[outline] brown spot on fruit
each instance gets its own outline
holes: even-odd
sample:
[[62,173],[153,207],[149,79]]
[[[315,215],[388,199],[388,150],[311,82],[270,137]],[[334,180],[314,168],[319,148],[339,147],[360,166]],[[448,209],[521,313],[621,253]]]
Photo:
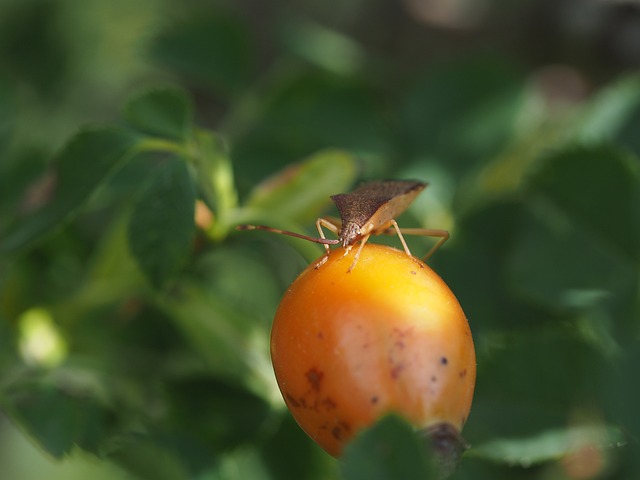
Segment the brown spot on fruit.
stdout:
[[465,376],[466,378],[467,373],[467,369],[463,369],[459,374],[459,376],[462,380]]
[[342,440],[347,435],[351,432],[351,427],[349,423],[343,420],[339,420],[336,424],[331,431],[332,436],[337,440]]
[[377,396],[372,396],[370,400],[371,404],[377,404],[379,400],[379,397]]
[[441,365],[446,365],[448,364],[448,360],[447,357],[443,356],[444,357],[441,357],[440,361]]
[[397,379],[405,368],[405,365],[401,363],[394,366],[391,371],[391,376],[393,379]]
[[285,395],[288,402],[288,403],[291,407],[298,408],[301,406],[300,402],[297,401],[294,396],[289,393],[286,393]]
[[336,402],[331,398],[329,397],[325,397],[327,398],[323,399],[322,404],[326,410],[330,411],[335,409],[337,406]]
[[323,372],[314,367],[307,371],[305,375],[313,390],[317,392],[320,391],[322,380],[324,376]]

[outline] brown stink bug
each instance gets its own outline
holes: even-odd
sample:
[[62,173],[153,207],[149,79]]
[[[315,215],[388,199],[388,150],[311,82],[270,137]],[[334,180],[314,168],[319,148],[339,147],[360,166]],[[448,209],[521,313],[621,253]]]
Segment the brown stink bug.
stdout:
[[[324,260],[317,264],[317,268],[325,263],[330,253],[329,245],[342,244],[346,255],[357,242],[361,242],[349,271],[354,268],[362,250],[371,235],[397,233],[406,254],[412,256],[402,234],[440,237],[437,242],[422,259],[427,260],[449,237],[447,230],[435,229],[413,228],[400,229],[395,218],[406,210],[416,197],[428,185],[424,182],[404,180],[388,180],[366,183],[351,192],[330,196],[340,213],[340,219],[322,217],[317,219],[316,224],[320,237],[318,238],[261,225],[238,225],[237,230],[263,230],[292,236],[324,245],[326,252]],[[336,234],[339,239],[327,239],[324,234],[323,227]]]

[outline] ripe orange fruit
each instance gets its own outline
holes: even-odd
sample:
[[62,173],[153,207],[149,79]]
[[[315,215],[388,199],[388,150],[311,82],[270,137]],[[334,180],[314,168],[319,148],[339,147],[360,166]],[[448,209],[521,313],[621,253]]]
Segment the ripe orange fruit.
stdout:
[[387,413],[396,412],[421,430],[443,423],[460,431],[469,413],[475,384],[476,364],[473,341],[466,317],[453,293],[437,274],[425,264],[401,251],[381,245],[366,244],[353,271],[346,273],[353,261],[355,248],[345,256],[342,248],[333,250],[327,262],[316,270],[314,262],[294,281],[284,296],[275,316],[271,336],[271,354],[277,381],[287,406],[303,430],[330,454],[337,456],[356,433]]

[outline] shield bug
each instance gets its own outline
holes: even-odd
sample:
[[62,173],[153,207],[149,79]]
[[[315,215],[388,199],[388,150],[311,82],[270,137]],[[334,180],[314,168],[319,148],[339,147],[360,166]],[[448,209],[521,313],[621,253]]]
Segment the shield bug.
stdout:
[[[316,265],[316,269],[326,262],[330,253],[330,245],[342,244],[346,255],[356,243],[360,243],[349,272],[355,267],[362,250],[371,235],[386,234],[397,234],[407,255],[412,256],[402,234],[436,237],[440,238],[422,259],[427,260],[449,237],[449,232],[441,229],[409,228],[401,229],[394,218],[405,211],[427,184],[419,181],[407,180],[387,180],[366,183],[351,192],[334,195],[330,197],[339,211],[340,219],[325,217],[318,218],[316,222],[319,238],[314,237],[261,225],[238,225],[237,230],[263,230],[300,238],[324,245],[326,252],[324,259]],[[338,239],[329,239],[325,237],[323,227],[337,235]]]

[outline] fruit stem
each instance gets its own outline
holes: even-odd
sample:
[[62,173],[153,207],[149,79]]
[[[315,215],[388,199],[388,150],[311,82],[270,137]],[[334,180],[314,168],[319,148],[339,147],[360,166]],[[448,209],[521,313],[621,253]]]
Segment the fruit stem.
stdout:
[[423,429],[419,433],[429,445],[429,449],[436,461],[440,474],[438,479],[444,479],[451,475],[455,470],[463,454],[469,447],[469,446],[456,427],[446,422],[440,422]]

